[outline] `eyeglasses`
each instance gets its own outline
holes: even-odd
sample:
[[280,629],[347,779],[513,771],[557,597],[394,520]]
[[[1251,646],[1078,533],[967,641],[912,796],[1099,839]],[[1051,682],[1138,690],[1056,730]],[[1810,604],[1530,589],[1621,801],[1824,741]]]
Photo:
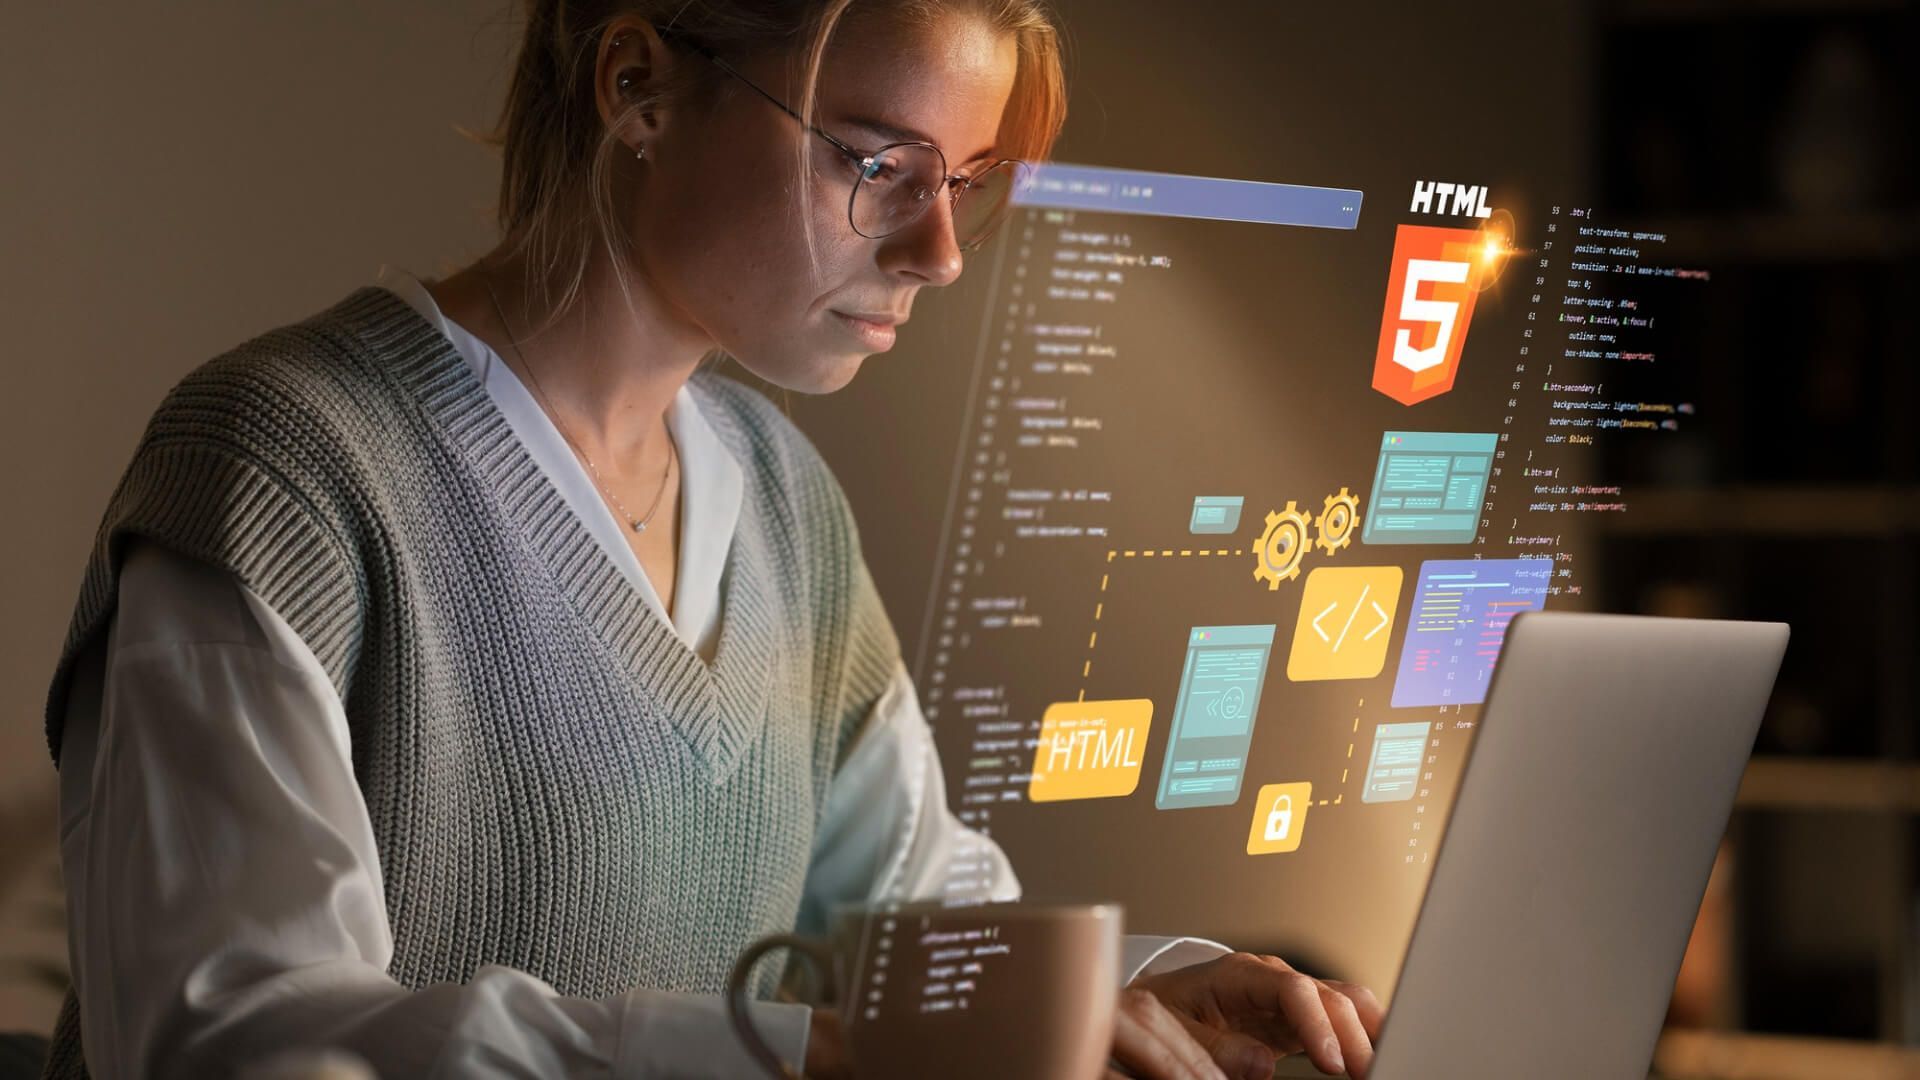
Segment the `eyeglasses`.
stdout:
[[911,225],[933,205],[935,196],[943,190],[949,194],[956,242],[962,251],[971,252],[982,246],[1004,221],[1011,206],[1011,197],[1026,165],[1017,159],[996,159],[971,176],[948,174],[945,154],[934,144],[918,140],[887,144],[871,152],[861,152],[817,126],[808,123],[793,109],[740,73],[710,49],[667,27],[661,36],[677,39],[810,129],[843,155],[852,170],[848,212],[849,223],[857,234],[872,239],[883,238]]

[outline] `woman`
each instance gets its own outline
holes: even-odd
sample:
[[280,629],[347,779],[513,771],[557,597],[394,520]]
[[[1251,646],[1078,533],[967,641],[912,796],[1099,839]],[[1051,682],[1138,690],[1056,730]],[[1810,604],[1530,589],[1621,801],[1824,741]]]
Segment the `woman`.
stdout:
[[[53,1072],[120,1074],[223,1072],[291,1045],[344,1048],[389,1075],[743,1072],[715,996],[733,955],[758,934],[817,926],[832,902],[933,893],[957,851],[988,862],[996,898],[1019,892],[999,850],[949,815],[927,731],[839,488],[809,444],[762,396],[699,368],[721,351],[773,384],[807,393],[835,390],[892,340],[921,287],[949,284],[1004,214],[1012,164],[1045,157],[1065,111],[1055,32],[1035,0],[824,0],[591,3],[535,1],[503,120],[502,244],[440,282],[393,273],[306,320],[248,341],[188,376],[159,408],[107,512],[49,700],[49,737],[60,768],[77,989],[57,1032]],[[1324,1071],[1364,1073],[1380,1013],[1370,994],[1201,943],[1135,941],[1114,1042],[1115,1060],[1144,1076],[1268,1075],[1275,1055],[1304,1048]],[[833,1013],[766,999],[759,1025],[817,1075],[843,1067]]]

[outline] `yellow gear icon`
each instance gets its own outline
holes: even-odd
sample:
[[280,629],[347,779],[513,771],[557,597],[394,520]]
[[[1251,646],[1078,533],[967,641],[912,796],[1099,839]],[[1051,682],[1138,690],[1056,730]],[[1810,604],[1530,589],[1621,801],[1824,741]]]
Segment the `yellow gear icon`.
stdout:
[[1253,572],[1255,579],[1266,581],[1270,591],[1277,590],[1281,582],[1298,576],[1302,559],[1308,546],[1307,532],[1310,522],[1307,516],[1298,509],[1295,501],[1289,500],[1281,511],[1270,511],[1265,518],[1265,530],[1255,545],[1256,565]]
[[1330,554],[1348,545],[1358,518],[1358,500],[1344,485],[1336,494],[1325,497],[1323,512],[1313,520],[1316,533],[1314,543]]

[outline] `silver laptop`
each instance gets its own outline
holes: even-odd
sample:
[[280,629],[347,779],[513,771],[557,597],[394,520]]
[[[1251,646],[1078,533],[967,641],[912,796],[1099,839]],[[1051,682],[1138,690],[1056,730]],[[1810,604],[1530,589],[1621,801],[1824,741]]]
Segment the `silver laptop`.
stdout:
[[[1451,1080],[1458,1077],[1644,1079],[1701,897],[1788,640],[1784,624],[1565,613],[1526,613],[1508,632],[1377,1048],[1372,1080]],[[1319,1076],[1302,1055],[1283,1060],[1278,1076]]]

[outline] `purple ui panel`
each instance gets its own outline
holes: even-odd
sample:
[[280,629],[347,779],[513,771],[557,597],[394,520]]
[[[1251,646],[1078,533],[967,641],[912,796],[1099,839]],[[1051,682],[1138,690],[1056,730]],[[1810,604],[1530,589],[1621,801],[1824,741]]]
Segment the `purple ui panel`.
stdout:
[[1553,564],[1550,558],[1427,561],[1421,565],[1392,698],[1394,708],[1483,703],[1508,625],[1519,612],[1543,608]]

